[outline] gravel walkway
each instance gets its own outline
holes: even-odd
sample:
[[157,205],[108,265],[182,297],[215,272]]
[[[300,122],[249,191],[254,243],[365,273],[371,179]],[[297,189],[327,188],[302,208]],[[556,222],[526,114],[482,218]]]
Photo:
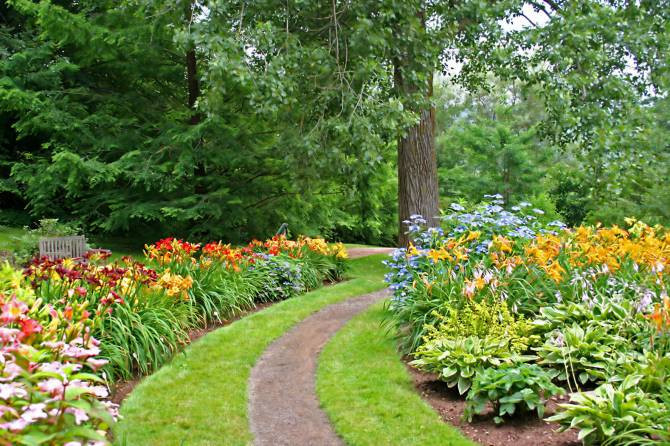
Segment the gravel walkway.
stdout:
[[397,248],[375,247],[369,248],[351,248],[347,249],[348,256],[353,259],[370,255],[387,253],[389,254]]
[[249,413],[251,430],[255,438],[254,444],[258,446],[273,445],[279,446],[308,445],[320,446],[343,445],[342,441],[335,433],[326,415],[320,408],[315,389],[316,373],[318,357],[324,345],[351,318],[371,305],[389,295],[387,289],[344,301],[327,307],[307,318],[270,345],[252,370],[249,385]]

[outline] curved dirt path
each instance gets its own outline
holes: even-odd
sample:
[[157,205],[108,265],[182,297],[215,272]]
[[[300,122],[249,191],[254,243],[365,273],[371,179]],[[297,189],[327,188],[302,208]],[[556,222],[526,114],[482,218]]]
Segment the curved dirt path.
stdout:
[[370,255],[387,253],[389,254],[397,248],[377,247],[362,247],[360,248],[351,248],[347,249],[348,256],[353,259]]
[[328,306],[307,318],[270,345],[252,370],[249,383],[249,412],[250,424],[255,446],[276,445],[324,446],[343,445],[342,441],[335,433],[326,415],[320,408],[315,388],[316,372],[318,357],[325,343],[351,318],[371,305],[389,295],[388,290],[382,290]]

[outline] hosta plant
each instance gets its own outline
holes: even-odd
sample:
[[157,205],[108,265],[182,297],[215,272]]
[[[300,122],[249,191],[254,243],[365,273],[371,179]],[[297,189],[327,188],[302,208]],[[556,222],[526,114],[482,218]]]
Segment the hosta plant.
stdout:
[[497,369],[489,368],[477,373],[468,394],[464,416],[471,422],[474,415],[484,413],[491,402],[496,414],[494,420],[497,424],[503,422],[503,417],[522,411],[536,411],[539,418],[544,417],[545,400],[551,396],[564,394],[565,390],[553,384],[552,380],[558,372],[544,369],[534,364],[516,364],[512,366],[502,367]]
[[439,374],[440,379],[446,382],[449,387],[457,386],[460,394],[464,394],[469,389],[476,374],[484,369],[532,359],[533,357],[513,354],[510,348],[509,341],[504,339],[472,337],[446,338],[439,338],[431,340],[422,346],[414,353],[415,359],[411,364],[423,370]]
[[588,326],[583,328],[576,324],[561,330],[557,330],[550,334],[546,342],[541,346],[535,349],[540,359],[539,364],[544,366],[553,367],[558,371],[558,380],[567,381],[569,386],[575,385],[578,389],[580,384],[585,384],[590,381],[602,381],[606,379],[607,362],[620,345],[624,345],[621,338],[610,334],[604,328]]
[[635,306],[634,302],[627,300],[616,301],[610,298],[598,297],[586,302],[564,302],[549,306],[542,307],[537,318],[533,322],[538,331],[547,332],[576,324],[583,326],[587,325],[601,327],[613,334],[629,339],[643,340],[649,333],[651,328],[648,322]]
[[533,327],[531,323],[522,317],[516,319],[510,312],[505,301],[497,300],[492,302],[484,301],[480,302],[472,301],[467,301],[461,309],[448,308],[448,316],[443,316],[435,311],[435,316],[441,322],[436,326],[429,326],[425,341],[441,337],[451,338],[475,336],[482,338],[486,337],[504,339],[508,340],[511,350],[515,353],[524,353],[530,346],[540,342],[539,336],[531,334]]
[[634,351],[618,351],[607,361],[607,368],[608,382],[613,383],[621,383],[625,377],[631,375],[641,375],[642,378],[637,385],[642,390],[648,393],[655,394],[659,394],[667,387],[666,384],[670,383],[670,355],[664,355],[656,351],[648,351],[641,353]]
[[561,424],[561,430],[575,428],[579,430],[578,438],[586,444],[602,444],[606,443],[638,445],[643,444],[668,444],[670,440],[670,422],[668,415],[670,407],[638,388],[638,384],[643,377],[642,375],[628,375],[619,385],[613,385],[608,383],[600,386],[593,391],[576,393],[571,396],[571,403],[560,405],[561,410],[546,420]]

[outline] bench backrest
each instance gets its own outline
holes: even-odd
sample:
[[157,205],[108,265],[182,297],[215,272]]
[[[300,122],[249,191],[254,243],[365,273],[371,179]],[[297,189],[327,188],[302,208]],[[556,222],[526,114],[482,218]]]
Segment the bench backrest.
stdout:
[[82,257],[86,251],[86,241],[85,236],[70,236],[66,237],[47,238],[39,240],[40,257],[47,257],[51,260],[54,260],[62,258],[73,258]]

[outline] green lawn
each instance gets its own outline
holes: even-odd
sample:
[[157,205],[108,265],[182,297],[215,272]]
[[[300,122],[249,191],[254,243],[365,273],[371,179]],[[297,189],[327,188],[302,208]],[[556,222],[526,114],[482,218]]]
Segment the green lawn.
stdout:
[[[117,237],[94,237],[87,238],[90,245],[100,248],[110,249],[112,252],[111,260],[119,259],[123,256],[128,255],[138,257],[142,257],[143,243],[135,241],[128,242],[127,238]],[[16,241],[15,238],[25,235],[26,231],[22,228],[14,227],[0,226],[0,251],[5,250],[11,251],[15,250]]]
[[251,369],[269,344],[301,320],[323,307],[352,297],[381,289],[385,286],[383,279],[385,268],[381,263],[386,255],[376,255],[351,261],[350,281],[327,287],[279,303],[215,331],[197,341],[174,359],[171,363],[143,381],[128,398],[121,408],[123,419],[116,427],[115,432],[119,443],[133,446],[152,445],[246,445],[252,441],[247,414],[248,391],[247,385]]
[[5,226],[0,226],[0,250],[12,250],[14,242],[14,237],[22,236],[25,232],[22,228],[9,227]]
[[349,249],[352,248],[376,248],[380,246],[369,245],[352,243],[351,243],[344,243],[345,247]]
[[395,343],[381,325],[383,313],[383,302],[353,319],[330,340],[320,357],[317,378],[317,390],[322,406],[329,416],[337,432],[348,444],[357,446],[402,445],[474,445],[467,439],[456,429],[443,422],[438,415],[417,393],[395,347]]

